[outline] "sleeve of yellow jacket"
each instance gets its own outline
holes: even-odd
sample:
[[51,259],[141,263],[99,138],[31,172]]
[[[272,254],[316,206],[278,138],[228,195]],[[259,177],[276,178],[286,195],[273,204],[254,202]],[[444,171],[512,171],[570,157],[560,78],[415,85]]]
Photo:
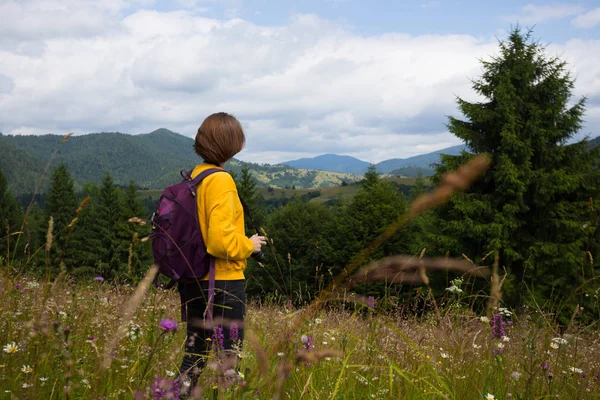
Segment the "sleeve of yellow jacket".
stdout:
[[[253,252],[253,245],[252,241],[240,232],[239,221],[236,221],[235,211],[236,209],[236,202],[239,202],[237,192],[232,189],[222,193],[215,199],[211,202],[209,215],[208,232],[206,244],[208,253],[220,259],[237,261],[246,260]],[[243,222],[240,230],[243,232]]]

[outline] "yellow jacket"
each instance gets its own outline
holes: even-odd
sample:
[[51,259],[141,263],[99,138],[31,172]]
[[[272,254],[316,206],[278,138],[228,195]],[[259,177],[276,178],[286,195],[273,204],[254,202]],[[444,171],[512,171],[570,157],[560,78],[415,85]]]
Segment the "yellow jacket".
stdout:
[[[245,234],[243,209],[239,199],[236,186],[232,177],[227,173],[218,172],[207,176],[197,187],[197,202],[198,218],[202,235],[208,252],[216,258],[215,269],[215,280],[237,280],[244,279],[244,273],[247,258],[252,254],[254,246],[251,240]],[[195,167],[192,173],[192,178],[207,169],[216,167],[210,164],[202,164]]]

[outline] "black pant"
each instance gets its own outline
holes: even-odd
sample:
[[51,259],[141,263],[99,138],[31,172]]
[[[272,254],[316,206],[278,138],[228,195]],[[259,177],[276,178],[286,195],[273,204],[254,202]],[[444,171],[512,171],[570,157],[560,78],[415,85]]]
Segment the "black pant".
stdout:
[[[208,281],[203,281],[183,284],[181,288],[184,300],[187,306],[187,338],[184,357],[180,370],[180,376],[189,378],[192,388],[196,384],[198,376],[205,364],[206,358],[212,346],[218,347],[218,353],[227,354],[237,360],[237,351],[241,351],[241,344],[244,336],[244,330],[243,325],[246,301],[244,280],[215,280],[215,288],[213,310],[213,328],[204,325],[208,296]],[[232,340],[232,326],[234,335],[237,326],[237,341]],[[222,330],[222,336],[217,334]],[[240,347],[236,350],[234,346]]]

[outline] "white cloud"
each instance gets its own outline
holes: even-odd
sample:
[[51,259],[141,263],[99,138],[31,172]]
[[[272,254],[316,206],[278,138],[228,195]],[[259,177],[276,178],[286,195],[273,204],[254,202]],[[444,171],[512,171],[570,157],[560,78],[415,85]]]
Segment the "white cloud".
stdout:
[[[215,111],[228,111],[239,117],[247,131],[248,143],[240,158],[257,162],[275,162],[324,153],[350,154],[374,163],[387,158],[406,157],[458,144],[458,140],[445,130],[446,114],[456,115],[455,94],[470,100],[477,99],[468,80],[481,74],[478,58],[487,58],[498,50],[496,38],[477,38],[466,35],[432,35],[412,36],[398,33],[366,37],[358,35],[338,24],[310,15],[297,15],[281,26],[259,26],[237,18],[225,20],[207,18],[193,11],[161,12],[143,9],[128,15],[129,3],[114,0],[106,6],[72,1],[49,3],[48,15],[55,15],[58,5],[66,3],[67,11],[59,22],[71,27],[57,31],[43,19],[45,10],[30,24],[36,35],[14,28],[1,27],[11,41],[0,41],[0,131],[7,133],[52,133],[117,131],[142,134],[162,126],[192,137],[204,117]],[[552,51],[568,58],[577,77],[576,94],[600,97],[600,84],[596,67],[600,58],[600,42],[576,40],[551,47]],[[74,10],[89,14],[91,21],[103,21],[110,29],[78,30],[79,24],[66,16]],[[34,9],[31,2],[19,3],[21,12]],[[596,114],[590,114],[591,122],[600,122]]]
[[600,7],[583,14],[579,15],[572,20],[573,25],[579,28],[592,28],[599,24],[600,24]]
[[514,23],[515,21],[521,24],[536,24],[550,20],[560,19],[581,13],[584,10],[582,6],[575,4],[565,4],[543,5],[527,4],[521,8],[521,14],[502,17],[503,20]]

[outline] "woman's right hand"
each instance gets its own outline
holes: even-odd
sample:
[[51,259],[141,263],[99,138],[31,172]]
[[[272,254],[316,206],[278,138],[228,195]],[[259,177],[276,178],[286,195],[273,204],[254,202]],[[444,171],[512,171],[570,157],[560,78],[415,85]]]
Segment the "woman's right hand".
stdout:
[[266,237],[256,234],[249,238],[253,243],[254,248],[252,254],[255,254],[260,252],[261,250],[261,246],[265,244],[266,244]]

